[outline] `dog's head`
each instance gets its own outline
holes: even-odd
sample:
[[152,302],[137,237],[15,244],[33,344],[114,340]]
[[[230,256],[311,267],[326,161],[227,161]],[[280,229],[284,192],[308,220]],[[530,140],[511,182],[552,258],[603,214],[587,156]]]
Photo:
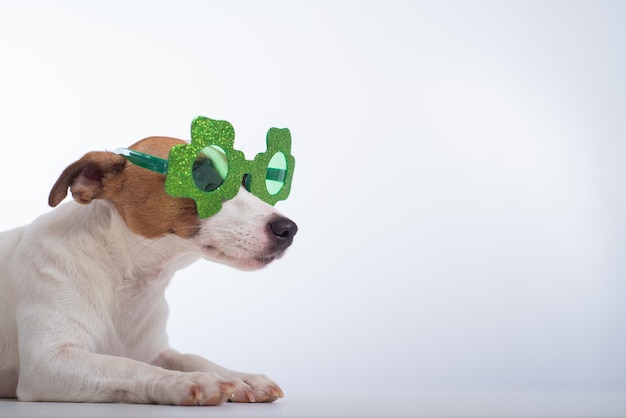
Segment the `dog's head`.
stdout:
[[[64,170],[50,192],[49,203],[54,208],[67,196],[68,187],[77,203],[88,204],[95,199],[105,199],[112,202],[130,230],[136,234],[151,239],[157,239],[169,235],[174,235],[191,243],[198,253],[206,258],[242,269],[257,269],[280,257],[291,244],[297,231],[296,224],[276,211],[274,207],[260,199],[241,187],[235,197],[222,203],[222,210],[204,220],[199,217],[195,201],[187,198],[172,197],[164,188],[165,176],[130,163],[123,156],[110,152],[90,152]],[[186,143],[178,139],[163,137],[149,137],[129,147],[134,150],[166,159],[172,146]]]

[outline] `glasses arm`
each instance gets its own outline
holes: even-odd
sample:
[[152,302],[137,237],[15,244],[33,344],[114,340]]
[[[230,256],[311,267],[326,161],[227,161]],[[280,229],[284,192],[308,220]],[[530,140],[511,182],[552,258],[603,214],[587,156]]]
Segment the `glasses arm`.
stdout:
[[164,159],[151,155],[147,154],[134,150],[123,148],[118,148],[113,152],[119,155],[123,156],[129,161],[134,164],[147,169],[163,174],[167,174],[168,168],[168,161]]

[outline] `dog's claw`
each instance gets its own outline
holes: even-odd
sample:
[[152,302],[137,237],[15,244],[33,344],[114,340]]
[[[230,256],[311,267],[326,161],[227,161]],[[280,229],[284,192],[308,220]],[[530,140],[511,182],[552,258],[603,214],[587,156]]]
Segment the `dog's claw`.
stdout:
[[270,389],[270,393],[271,395],[276,397],[276,399],[285,397],[284,396],[284,394],[280,387],[274,387]]

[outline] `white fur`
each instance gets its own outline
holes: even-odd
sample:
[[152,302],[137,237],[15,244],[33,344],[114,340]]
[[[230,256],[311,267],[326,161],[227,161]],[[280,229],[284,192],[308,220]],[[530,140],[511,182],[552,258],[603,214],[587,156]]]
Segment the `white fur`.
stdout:
[[172,234],[156,239],[146,239],[131,232],[112,204],[105,200],[96,200],[87,205],[68,202],[35,220],[32,224],[0,234],[0,397],[17,397],[24,401],[126,402],[177,404],[219,404],[230,398],[240,401],[272,401],[282,396],[281,388],[264,376],[239,373],[218,366],[197,356],[180,354],[169,347],[165,330],[168,308],[163,293],[174,272],[203,257],[242,268],[255,268],[259,266],[255,258],[267,244],[267,220],[276,213],[273,208],[243,190],[235,198],[225,203],[221,212],[203,221],[199,232],[192,239],[184,239]]

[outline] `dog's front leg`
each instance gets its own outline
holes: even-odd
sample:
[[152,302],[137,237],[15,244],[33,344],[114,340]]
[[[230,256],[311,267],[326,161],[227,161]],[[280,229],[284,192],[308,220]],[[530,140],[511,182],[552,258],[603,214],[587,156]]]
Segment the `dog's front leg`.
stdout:
[[235,402],[272,402],[284,396],[282,389],[275,382],[263,375],[237,372],[223,367],[207,360],[200,356],[189,354],[183,354],[171,349],[167,349],[161,353],[154,363],[155,365],[171,370],[176,370],[184,372],[203,372],[216,373],[229,379],[229,381],[234,383],[236,388],[234,394],[229,400]]
[[234,394],[236,385],[228,379],[215,373],[185,373],[168,370],[127,358],[93,353],[74,346],[67,345],[36,358],[27,354],[22,356],[17,395],[19,400],[28,401],[156,403],[179,405],[220,405]]

